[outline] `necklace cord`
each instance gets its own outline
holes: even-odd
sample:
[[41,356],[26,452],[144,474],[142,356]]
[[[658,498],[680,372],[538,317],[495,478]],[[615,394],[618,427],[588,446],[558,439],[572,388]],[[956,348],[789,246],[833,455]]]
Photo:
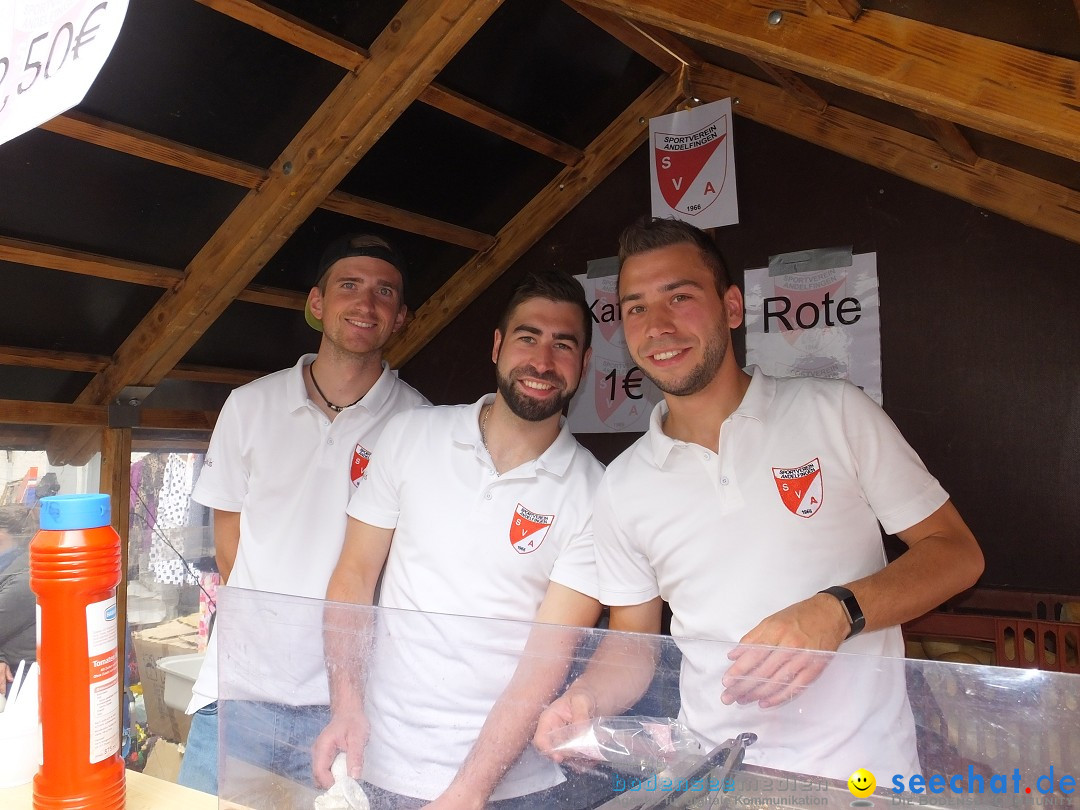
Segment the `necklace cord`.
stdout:
[[307,368],[313,384],[316,390],[327,406],[336,413],[339,413],[346,409],[355,405],[363,398],[363,395],[349,405],[338,405],[330,401],[326,396],[319,385],[315,377],[313,368],[314,361],[306,367]]

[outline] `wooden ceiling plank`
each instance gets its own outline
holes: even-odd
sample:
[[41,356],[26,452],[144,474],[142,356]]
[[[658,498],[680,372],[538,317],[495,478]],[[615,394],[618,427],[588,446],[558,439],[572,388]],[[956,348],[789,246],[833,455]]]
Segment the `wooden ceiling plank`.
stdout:
[[[684,44],[669,33],[663,30],[666,39],[662,41],[654,36],[646,35],[641,27],[630,22],[614,11],[603,10],[576,0],[563,0],[568,6],[651,63],[670,75],[677,73],[684,64],[690,64],[700,61],[696,56],[691,60]],[[673,47],[677,42],[678,48]]]
[[169,288],[184,277],[181,271],[140,263],[0,236],[0,261],[5,261],[135,284]]
[[980,158],[968,140],[955,124],[923,113],[915,112],[915,114],[923,123],[932,137],[953,159],[970,166],[974,166]]
[[196,0],[202,4],[218,12],[255,28],[352,72],[360,68],[370,57],[366,49],[316,27],[261,0]]
[[832,106],[820,114],[789,103],[786,93],[772,85],[713,66],[705,66],[693,75],[691,84],[697,94],[709,101],[735,95],[742,101],[733,111],[765,125],[900,176],[1043,231],[1080,244],[1080,192],[983,159],[974,166],[955,161],[933,141]]
[[166,376],[171,379],[199,382],[226,384],[236,386],[243,385],[265,375],[265,371],[254,371],[239,369],[232,369],[190,364],[179,364]]
[[478,251],[488,247],[494,240],[493,236],[400,209],[335,190],[319,207],[369,222],[381,224],[401,230]]
[[158,163],[182,169],[250,189],[257,188],[266,178],[268,173],[263,169],[128,127],[78,112],[73,110],[41,124],[38,128]]
[[820,112],[828,107],[828,101],[796,74],[791,71],[754,59],[754,64],[773,79],[781,87],[798,103],[810,109]]
[[112,358],[106,356],[63,351],[5,346],[0,346],[0,365],[91,373],[96,373],[105,369]]
[[[331,192],[389,127],[500,5],[501,0],[409,0],[371,46],[371,58],[361,71],[347,74],[276,161],[266,182],[246,196],[191,262],[183,280],[167,291],[115,352],[113,364],[92,380],[76,400],[83,404],[107,402],[128,384],[155,384],[170,371],[283,244]],[[71,431],[54,431],[48,448],[54,463],[76,456],[86,444],[86,439],[73,436]]]
[[574,165],[581,159],[582,151],[480,103],[437,84],[432,84],[420,94],[419,100],[440,110],[566,165]]
[[768,16],[779,4],[771,0],[751,0],[736,3],[716,0],[580,0],[598,7],[819,79],[1069,159],[1080,160],[1080,106],[1076,100],[1076,88],[1080,86],[1080,62],[985,39],[874,10],[863,11],[856,26],[820,13],[808,14],[802,2],[786,2],[780,23],[768,25]]
[[[43,124],[41,128],[101,146],[112,148],[137,157],[199,173],[205,176],[251,189],[257,188],[269,174],[265,170],[129,128],[77,113],[70,113]],[[478,250],[490,244],[492,237],[464,228],[341,193],[335,192],[319,207],[345,214],[379,222],[411,232]],[[264,291],[256,292],[254,285],[238,297],[242,300],[297,309],[295,302],[288,298],[269,303]],[[575,161],[581,152],[564,144],[565,149],[561,157],[569,158],[572,151]],[[358,201],[354,211],[342,202],[346,200]],[[155,286],[172,286],[173,281]],[[554,145],[560,143],[549,138]],[[554,148],[547,151],[559,152]]]
[[[0,399],[0,424],[11,425],[30,425],[79,426],[83,428],[104,428],[108,426],[108,405],[87,405]],[[179,409],[165,409],[145,408],[140,411],[140,428],[188,431],[211,431],[218,415],[211,411]],[[90,432],[97,443],[98,430]]]
[[828,14],[837,17],[850,21],[857,20],[863,10],[859,0],[807,0],[807,2],[817,6]]
[[[165,288],[171,288],[185,276],[182,271],[36,243],[0,236],[0,260],[128,283]],[[241,300],[264,305],[303,311],[307,293],[255,284],[251,284],[236,297]]]
[[104,405],[85,405],[61,403],[51,403],[16,400],[0,399],[0,424],[51,425],[75,425],[101,428],[108,424],[108,408]]
[[454,274],[417,312],[416,317],[387,348],[386,356],[392,366],[400,366],[419,351],[469,304],[584,198],[637,148],[648,139],[648,118],[670,111],[683,95],[675,78],[665,75],[649,88],[594,140],[576,166],[566,168],[526,205],[496,236],[495,244],[475,256]]

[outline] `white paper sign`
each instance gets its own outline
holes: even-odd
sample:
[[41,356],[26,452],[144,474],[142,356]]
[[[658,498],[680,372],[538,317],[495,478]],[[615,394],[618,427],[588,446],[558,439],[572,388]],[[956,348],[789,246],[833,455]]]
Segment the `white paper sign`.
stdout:
[[747,365],[756,365],[770,375],[782,377],[809,376],[847,379],[861,388],[880,405],[882,401],[879,304],[876,253],[853,254],[851,266],[770,276],[768,267],[745,271]]
[[44,123],[81,102],[104,64],[116,41],[127,10],[128,0],[1,0],[0,5],[0,145]]
[[571,430],[576,433],[645,432],[654,405],[662,398],[661,392],[641,372],[630,357],[623,332],[617,294],[617,275],[594,278],[580,275],[575,277],[585,289],[593,317],[592,359],[568,411],[568,420]]
[[700,228],[709,228],[738,223],[738,214],[732,129],[731,98],[650,119],[650,139],[652,158],[650,163],[652,216],[684,220]]

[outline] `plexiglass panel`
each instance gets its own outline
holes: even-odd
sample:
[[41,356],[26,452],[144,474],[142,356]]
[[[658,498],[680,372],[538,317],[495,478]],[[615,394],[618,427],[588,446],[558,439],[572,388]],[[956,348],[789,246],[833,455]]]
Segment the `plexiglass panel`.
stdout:
[[[484,729],[489,757],[512,760],[493,796],[507,808],[782,807],[916,806],[955,807],[1074,806],[1080,765],[1080,676],[1044,671],[812,652],[791,663],[792,651],[754,650],[789,661],[775,677],[723,684],[736,645],[354,606],[225,588],[219,591],[217,633],[221,739],[219,789],[222,807],[350,807],[350,780],[341,778],[335,805],[312,780],[312,746],[329,720],[326,650],[336,668],[335,683],[364,683],[364,710],[339,727],[356,740],[365,734],[363,787],[372,808],[421,807],[444,790]],[[539,714],[596,656],[601,649],[607,662],[603,683],[624,694],[637,693],[634,682],[650,684],[630,708],[556,730],[541,741],[573,760],[576,767],[558,766],[529,742],[517,759],[509,756],[523,736],[511,730]],[[750,686],[755,697],[789,687],[787,673],[811,665],[823,668],[820,677],[781,706],[763,709],[757,702],[727,705],[720,699],[726,688]],[[686,701],[680,693],[680,670],[693,666],[713,688]]]

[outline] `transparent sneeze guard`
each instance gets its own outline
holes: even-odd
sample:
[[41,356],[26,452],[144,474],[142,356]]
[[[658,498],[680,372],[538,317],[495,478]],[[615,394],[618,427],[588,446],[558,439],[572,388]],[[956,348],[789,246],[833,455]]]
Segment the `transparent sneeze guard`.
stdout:
[[[787,688],[786,672],[813,664],[822,669],[819,677],[779,707],[722,702],[723,679],[738,645],[338,604],[225,587],[218,592],[218,614],[210,658],[216,655],[219,687],[219,807],[235,808],[407,808],[422,807],[445,790],[473,748],[474,762],[507,762],[489,805],[496,808],[771,808],[1080,806],[1080,676],[1066,673],[844,654],[800,653],[754,648],[755,653],[782,655],[787,663],[772,680],[756,676],[734,684],[760,695]],[[599,681],[621,694],[642,694],[628,710],[542,732],[537,741],[565,758],[561,767],[538,750],[527,727],[589,664],[599,649],[606,663]],[[366,732],[361,783],[352,782],[341,763],[319,786],[313,779],[313,747],[331,718],[326,668],[328,652],[336,679],[364,710],[333,721],[358,756]],[[316,755],[317,764],[328,769],[332,757]]]

